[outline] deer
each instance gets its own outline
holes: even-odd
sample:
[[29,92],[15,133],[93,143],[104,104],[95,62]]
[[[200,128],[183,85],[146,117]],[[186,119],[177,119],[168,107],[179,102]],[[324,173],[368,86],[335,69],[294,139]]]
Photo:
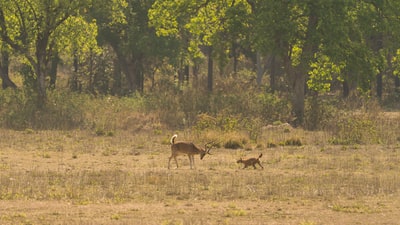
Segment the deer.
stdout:
[[260,158],[261,158],[263,154],[261,153],[258,158],[253,158],[245,159],[239,158],[241,159],[237,160],[237,163],[242,163],[244,164],[244,168],[243,169],[247,168],[249,166],[253,166],[255,170],[256,168],[256,166],[254,165],[258,164],[263,170],[263,167],[260,162]]
[[178,168],[177,156],[180,155],[186,155],[189,157],[190,165],[190,169],[193,169],[194,165],[194,155],[199,154],[201,161],[204,157],[204,156],[208,154],[211,155],[210,151],[213,146],[213,145],[209,146],[212,142],[205,144],[204,148],[200,148],[195,145],[195,144],[191,142],[183,141],[175,142],[176,137],[179,135],[175,134],[171,137],[170,141],[171,145],[171,156],[169,157],[168,168],[169,170],[170,168],[170,163],[172,158],[174,158],[176,164],[176,168]]

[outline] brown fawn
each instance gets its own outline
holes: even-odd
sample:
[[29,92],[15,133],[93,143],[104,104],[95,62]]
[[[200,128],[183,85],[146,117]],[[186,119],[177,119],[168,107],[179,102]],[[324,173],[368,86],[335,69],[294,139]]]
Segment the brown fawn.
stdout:
[[207,146],[212,143],[206,143],[204,148],[202,148],[198,147],[191,142],[182,141],[176,142],[175,141],[176,137],[177,139],[177,134],[176,134],[171,137],[170,141],[171,145],[171,156],[169,157],[168,168],[169,170],[170,168],[170,162],[173,157],[174,159],[176,164],[176,168],[178,168],[178,163],[176,157],[179,155],[186,155],[189,157],[190,165],[191,170],[194,166],[194,155],[198,154],[200,155],[200,159],[202,160],[206,154],[212,155],[210,153],[212,146]]
[[262,153],[261,153],[258,158],[253,158],[245,159],[239,158],[241,159],[237,160],[237,163],[243,163],[244,165],[243,169],[247,168],[249,166],[253,166],[255,170],[256,168],[256,166],[254,165],[258,164],[263,170],[263,167],[260,162],[260,158],[262,157]]

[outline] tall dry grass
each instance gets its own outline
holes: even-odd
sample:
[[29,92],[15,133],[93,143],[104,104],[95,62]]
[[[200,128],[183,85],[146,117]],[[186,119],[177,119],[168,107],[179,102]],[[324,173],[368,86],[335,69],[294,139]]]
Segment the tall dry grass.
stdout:
[[[321,199],[332,201],[339,199],[357,199],[366,197],[385,196],[398,193],[400,186],[400,151],[397,145],[359,145],[349,146],[331,145],[327,142],[319,145],[307,144],[300,146],[289,146],[281,145],[274,148],[261,148],[232,150],[221,147],[213,150],[213,155],[205,157],[203,161],[196,157],[195,161],[197,169],[190,171],[187,157],[179,157],[181,168],[177,170],[167,170],[167,164],[170,153],[169,145],[163,143],[165,135],[120,133],[114,136],[98,136],[93,133],[82,131],[19,131],[4,131],[2,133],[0,175],[0,200],[55,200],[68,201],[77,204],[139,202],[151,202],[188,200],[221,201],[262,199],[270,201],[294,198]],[[263,152],[262,164],[265,170],[242,170],[240,165],[235,163],[238,158],[255,156]],[[282,136],[271,137],[263,136],[260,142],[270,142],[272,138],[287,138],[310,135],[301,131],[293,131],[289,133],[283,131]],[[183,133],[180,138],[190,140],[192,136]],[[193,140],[200,145],[203,141]]]
[[[61,200],[81,204],[97,203],[148,202],[191,200],[221,201],[258,199],[265,200],[282,200],[294,197],[298,198],[319,199],[334,201],[340,198],[347,199],[351,198],[356,199],[371,196],[390,195],[398,192],[400,186],[399,169],[396,165],[399,161],[399,155],[394,155],[395,159],[389,159],[385,157],[369,159],[355,155],[346,160],[319,155],[318,159],[303,154],[281,155],[277,158],[267,159],[266,171],[242,171],[237,168],[226,169],[233,166],[224,166],[233,163],[232,161],[219,162],[219,164],[207,163],[198,164],[199,166],[213,168],[209,170],[202,169],[191,171],[184,169],[180,171],[169,171],[165,169],[111,169],[86,171],[86,170],[66,172],[58,171],[53,168],[46,171],[37,170],[25,171],[8,171],[4,164],[1,176],[0,200]],[[367,165],[376,168],[376,172],[364,169]],[[373,160],[375,165],[371,166],[369,160]],[[298,172],[286,172],[294,169]],[[289,166],[288,162],[293,162]]]

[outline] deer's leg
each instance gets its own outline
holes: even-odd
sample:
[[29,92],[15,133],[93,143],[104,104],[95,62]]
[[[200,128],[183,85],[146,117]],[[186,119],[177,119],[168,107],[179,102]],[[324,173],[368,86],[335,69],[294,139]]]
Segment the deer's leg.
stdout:
[[195,166],[194,155],[191,156],[192,162],[192,164],[195,169]]
[[176,157],[176,155],[171,155],[169,158],[168,165],[168,169],[170,169],[170,162],[173,157],[174,159],[176,164],[176,168],[178,168],[178,163]]
[[176,164],[176,168],[178,168],[178,164],[176,156],[174,156],[174,159]]
[[194,160],[192,155],[188,155],[189,160],[190,164],[190,169],[194,168],[191,166],[193,166],[193,162]]
[[170,162],[173,156],[171,155],[169,158],[168,165],[168,169],[170,169]]
[[258,165],[263,169],[264,169],[260,162],[258,162]]

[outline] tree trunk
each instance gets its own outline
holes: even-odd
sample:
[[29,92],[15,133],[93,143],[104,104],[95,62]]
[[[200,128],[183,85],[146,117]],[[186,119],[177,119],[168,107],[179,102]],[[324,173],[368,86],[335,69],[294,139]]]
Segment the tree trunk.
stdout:
[[37,97],[37,105],[39,109],[44,108],[47,99],[46,86],[46,77],[45,79],[46,73],[46,63],[45,56],[42,51],[37,54],[37,65],[33,67],[35,67],[35,73],[37,77],[37,92],[38,96]]
[[127,81],[128,89],[130,93],[140,92],[142,93],[143,91],[144,79],[142,66],[140,60],[132,57],[127,57],[129,58],[120,58],[120,62],[122,63],[122,70],[124,73],[126,77]]
[[58,66],[60,59],[57,51],[55,51],[53,56],[51,60],[51,65],[49,74],[50,76],[49,86],[51,89],[55,89],[56,85],[57,73]]
[[189,80],[190,70],[189,65],[185,65],[184,70],[184,74],[185,78],[184,78],[187,84],[189,84]]
[[36,46],[36,62],[33,58],[30,61],[34,68],[36,76],[37,76],[37,103],[38,108],[40,109],[44,108],[45,105],[47,100],[46,87],[46,74],[48,71],[47,51],[46,49],[48,45],[49,32],[44,32],[42,35],[38,34],[38,36]]
[[9,78],[9,55],[8,51],[4,50],[4,45],[1,52],[0,71],[0,72],[2,83],[2,87],[3,89],[10,88],[17,88],[17,87],[13,81]]
[[343,98],[348,98],[350,94],[350,87],[348,81],[345,80],[342,85],[343,85]]
[[293,82],[293,89],[292,98],[293,112],[295,116],[295,125],[302,125],[304,117],[305,95],[306,79],[310,61],[311,61],[313,56],[317,49],[317,44],[315,39],[314,41],[314,36],[316,33],[318,19],[313,3],[309,4],[310,13],[308,17],[307,32],[305,41],[300,58],[300,64],[294,69],[297,72],[291,71],[291,75]]
[[207,49],[209,49],[208,54],[208,75],[207,90],[210,92],[214,91],[213,90],[213,65],[212,52],[212,48],[211,46]]
[[183,70],[182,65],[180,65],[178,69],[178,86],[180,89],[183,85],[184,81],[184,68]]
[[383,89],[383,76],[382,72],[379,72],[377,75],[376,82],[377,88],[376,86],[377,90],[377,95],[378,99],[382,100],[380,99],[382,99]]
[[81,91],[81,86],[79,82],[78,76],[79,68],[79,62],[78,57],[76,53],[74,53],[73,58],[73,70],[71,78],[69,80],[69,86],[70,90],[75,91]]
[[400,93],[400,80],[399,76],[395,76],[395,92]]
[[114,81],[113,85],[112,90],[113,95],[121,95],[123,94],[122,89],[122,80],[121,71],[121,67],[117,59],[114,59],[113,63],[114,67]]
[[264,69],[263,66],[261,52],[260,54],[257,50],[256,55],[256,66],[257,76],[256,81],[258,86],[261,86],[262,82],[262,78],[264,73]]
[[41,61],[37,67],[40,68],[36,70],[37,80],[37,91],[38,95],[37,98],[37,102],[38,108],[43,108],[45,105],[47,97],[46,89],[45,74],[45,70],[43,65],[44,61],[41,60],[43,59],[38,59]]
[[277,83],[276,81],[277,73],[276,62],[277,64],[276,56],[274,55],[272,55],[270,61],[270,84],[271,92],[274,93],[277,89]]
[[89,91],[93,94],[96,94],[96,90],[95,86],[97,78],[96,79],[97,75],[94,70],[94,56],[93,51],[94,50],[90,49],[89,58],[88,73],[89,77],[88,86]]
[[135,74],[134,76],[135,70],[136,70],[135,65],[133,61],[127,61],[124,66],[123,68],[125,76],[126,76],[127,84],[128,91],[131,93],[136,91],[135,78],[134,80]]
[[194,88],[197,88],[198,86],[198,79],[200,67],[199,63],[195,62],[192,69],[193,73],[193,79],[192,84]]
[[294,125],[297,126],[302,125],[304,117],[305,97],[305,80],[306,76],[304,71],[303,71],[294,72],[293,96],[292,97],[293,112],[295,116]]
[[234,41],[232,44],[232,49],[233,65],[233,71],[235,76],[237,74],[238,60],[239,62],[238,57],[237,51],[238,45],[238,44]]

